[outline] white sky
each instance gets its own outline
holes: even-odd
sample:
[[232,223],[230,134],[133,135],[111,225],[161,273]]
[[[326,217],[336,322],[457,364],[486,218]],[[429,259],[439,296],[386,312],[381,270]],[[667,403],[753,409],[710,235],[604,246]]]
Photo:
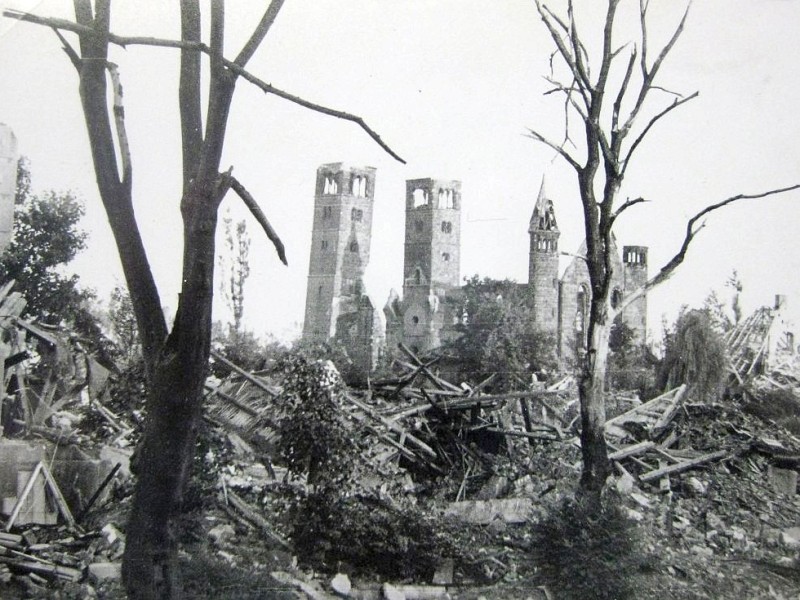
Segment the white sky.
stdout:
[[[391,287],[402,288],[402,271],[405,180],[422,176],[462,180],[462,274],[527,279],[528,246],[527,225],[543,174],[555,203],[563,250],[576,251],[583,237],[575,177],[552,151],[524,136],[528,126],[557,138],[562,135],[563,105],[553,97],[544,97],[551,42],[531,0],[288,0],[248,70],[279,87],[318,103],[361,115],[409,164],[404,166],[390,158],[355,125],[310,112],[263,93],[241,80],[237,85],[223,161],[254,194],[286,244],[290,267],[284,267],[251,218],[251,274],[245,296],[245,323],[255,331],[285,338],[298,334],[302,324],[316,168],[322,163],[343,161],[377,167],[377,184],[368,289],[382,306]],[[617,225],[618,243],[650,246],[651,274],[673,255],[682,237],[686,219],[705,205],[741,192],[752,193],[800,182],[800,119],[796,116],[800,102],[800,0],[695,0],[684,34],[660,73],[661,85],[687,94],[699,89],[701,95],[656,125],[630,171],[621,197],[645,196],[653,202],[633,208]],[[77,91],[77,76],[53,33],[44,27],[1,19],[0,24],[0,120],[15,130],[21,153],[31,159],[34,189],[74,189],[86,202],[90,247],[75,263],[82,280],[105,296],[122,275],[98,196]],[[800,192],[764,200],[743,202],[713,214],[675,277],[650,295],[650,330],[659,335],[662,314],[672,320],[681,304],[699,305],[712,288],[720,291],[734,267],[744,283],[744,310],[771,303],[775,293],[787,294],[796,315],[800,306]],[[177,115],[177,50],[132,47],[111,50],[124,84],[128,131],[132,146],[136,208],[164,305],[174,309],[180,281],[180,139]],[[177,2],[118,0],[113,5],[113,30],[121,34],[178,37]],[[228,56],[236,54],[267,2],[240,0],[228,2]],[[679,20],[684,2],[652,0],[652,49]],[[49,16],[73,18],[69,0],[15,0],[4,4]],[[576,0],[584,28],[599,24],[596,0]],[[247,215],[231,193],[224,203],[236,218]],[[629,37],[621,26],[618,40]]]

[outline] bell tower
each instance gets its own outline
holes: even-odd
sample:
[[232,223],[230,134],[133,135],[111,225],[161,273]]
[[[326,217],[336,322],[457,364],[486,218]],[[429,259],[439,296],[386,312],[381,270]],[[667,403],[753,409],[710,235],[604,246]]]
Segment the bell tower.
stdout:
[[439,346],[439,332],[443,325],[439,304],[448,290],[460,287],[460,231],[461,185],[460,181],[449,181],[426,178],[406,181],[406,208],[403,301],[403,338],[418,350],[425,350]]
[[312,236],[303,333],[303,340],[326,341],[335,336],[337,320],[342,313],[352,311],[363,291],[363,276],[369,260],[376,169],[372,167],[354,167],[339,162],[321,165],[317,171]]
[[537,200],[529,224],[530,245],[529,256],[529,277],[528,282],[532,303],[532,315],[535,327],[545,331],[556,332],[558,327],[558,268],[559,264],[558,243],[560,232],[556,221],[553,201],[547,195],[543,178]]

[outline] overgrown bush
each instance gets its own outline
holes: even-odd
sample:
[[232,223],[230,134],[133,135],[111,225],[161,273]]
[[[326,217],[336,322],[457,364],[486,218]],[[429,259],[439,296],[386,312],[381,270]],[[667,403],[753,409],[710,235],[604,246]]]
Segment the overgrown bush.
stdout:
[[685,383],[689,386],[689,394],[694,395],[699,400],[712,399],[721,392],[723,381],[726,374],[726,347],[720,336],[714,328],[708,313],[703,310],[690,310],[681,312],[672,331],[665,334],[664,345],[664,358],[660,367],[658,380],[660,389],[670,389]]
[[655,558],[647,555],[634,522],[627,518],[620,506],[621,499],[611,494],[602,499],[599,507],[588,499],[567,499],[544,520],[534,526],[531,546],[533,555],[543,581],[551,589],[558,590],[560,598],[624,600],[630,598],[637,598],[635,576],[653,567]]

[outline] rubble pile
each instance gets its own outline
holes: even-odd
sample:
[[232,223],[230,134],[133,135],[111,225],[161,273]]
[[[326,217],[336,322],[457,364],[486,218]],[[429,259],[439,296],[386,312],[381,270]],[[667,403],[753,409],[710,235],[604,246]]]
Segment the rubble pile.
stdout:
[[[338,399],[329,409],[340,413],[370,470],[357,471],[359,493],[370,494],[388,514],[408,515],[408,506],[424,512],[431,523],[455,523],[453,539],[470,557],[469,569],[455,551],[428,560],[431,576],[393,580],[369,576],[343,561],[317,574],[298,569],[293,523],[299,499],[313,497],[314,482],[290,473],[279,452],[283,424],[290,412],[285,375],[278,370],[250,373],[214,351],[213,358],[231,370],[228,378],[207,380],[205,431],[198,442],[196,473],[189,494],[202,509],[188,519],[184,539],[228,566],[264,572],[271,585],[316,597],[464,597],[546,597],[554,591],[540,588],[532,558],[532,529],[574,492],[581,471],[575,378],[567,377],[549,386],[534,382],[514,391],[491,392],[492,377],[474,386],[449,382],[438,374],[435,360],[424,360],[403,346],[393,374],[360,390],[339,385]],[[800,440],[781,426],[742,409],[747,398],[734,397],[712,403],[697,401],[685,385],[645,402],[621,392],[612,399],[617,414],[606,423],[608,453],[615,475],[609,487],[619,494],[628,518],[639,523],[648,547],[665,567],[660,574],[642,574],[643,589],[670,597],[757,597],[769,589],[777,599],[796,589],[800,546],[800,502],[796,493]],[[0,476],[4,533],[0,531],[0,585],[15,585],[30,595],[70,585],[80,597],[93,597],[117,586],[124,543],[124,501],[130,449],[137,439],[141,414],[113,404],[107,388],[110,373],[95,363],[66,332],[48,330],[14,316],[15,297],[3,288],[0,313],[12,335],[7,344],[4,379],[8,393],[3,403]],[[739,390],[796,389],[800,379],[791,362],[770,362],[771,371],[740,366],[734,375]],[[400,551],[416,542],[394,524],[383,543]],[[333,363],[324,364],[331,381],[339,379]],[[744,336],[748,346],[758,345],[757,336]],[[342,495],[353,508],[351,492],[343,487]],[[366,508],[358,520],[372,518]]]

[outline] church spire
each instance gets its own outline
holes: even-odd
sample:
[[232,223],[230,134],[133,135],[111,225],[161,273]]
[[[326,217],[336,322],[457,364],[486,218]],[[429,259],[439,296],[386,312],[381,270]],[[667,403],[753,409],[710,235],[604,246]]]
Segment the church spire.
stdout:
[[546,189],[545,180],[545,176],[543,175],[538,197],[531,217],[529,227],[529,233],[533,233],[539,231],[548,231],[559,232],[555,216],[553,201],[548,199]]

